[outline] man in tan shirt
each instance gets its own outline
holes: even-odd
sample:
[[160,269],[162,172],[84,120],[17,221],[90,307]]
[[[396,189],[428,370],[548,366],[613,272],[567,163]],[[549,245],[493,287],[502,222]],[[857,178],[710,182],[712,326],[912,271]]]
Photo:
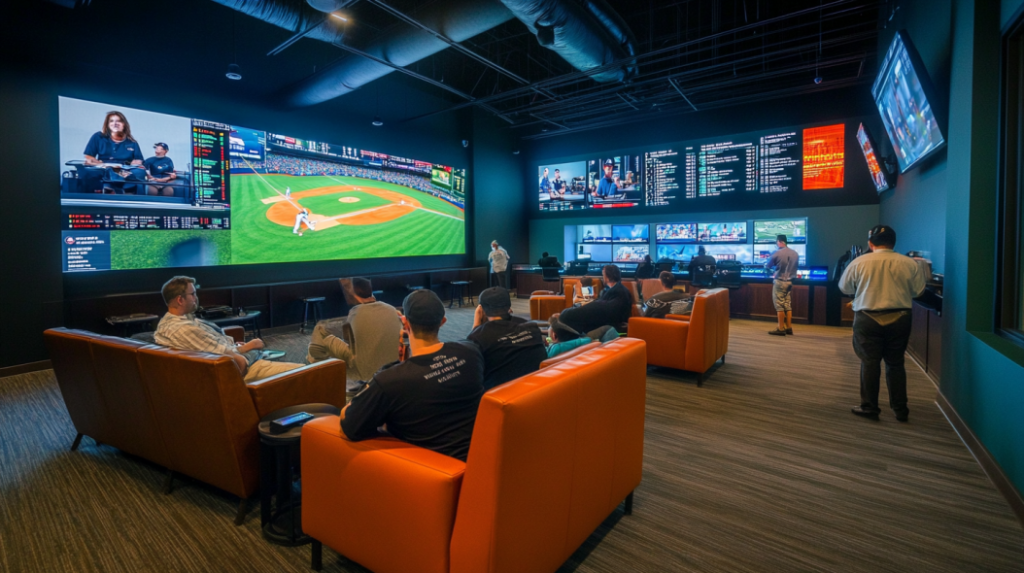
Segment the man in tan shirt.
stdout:
[[869,247],[871,252],[855,259],[849,264],[839,281],[839,288],[844,294],[856,295],[852,304],[855,314],[853,329],[853,344],[855,352],[861,360],[861,405],[851,410],[855,415],[877,419],[880,411],[878,404],[882,359],[886,365],[886,380],[889,391],[890,405],[898,421],[906,422],[909,416],[904,358],[911,330],[911,314],[912,300],[924,291],[927,279],[913,259],[894,252],[896,233],[890,226],[878,225],[869,232]]

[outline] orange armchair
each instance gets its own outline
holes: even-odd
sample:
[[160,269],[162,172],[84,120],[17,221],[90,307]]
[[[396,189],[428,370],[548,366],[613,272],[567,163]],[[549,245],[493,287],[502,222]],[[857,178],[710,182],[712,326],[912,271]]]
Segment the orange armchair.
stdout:
[[694,297],[693,311],[689,317],[668,315],[668,319],[640,318],[630,318],[627,336],[643,340],[648,343],[647,364],[652,365],[696,372],[698,376],[698,386],[702,386],[705,372],[719,359],[724,362],[728,350],[729,318],[728,289],[712,289],[698,292]]
[[351,443],[341,434],[338,417],[323,417],[306,424],[302,430],[303,530],[313,538],[313,569],[320,569],[323,543],[377,573],[535,573],[555,571],[625,499],[627,514],[631,512],[632,491],[640,484],[643,456],[646,372],[645,344],[640,340],[620,339],[488,391],[481,400],[467,463],[386,437]]

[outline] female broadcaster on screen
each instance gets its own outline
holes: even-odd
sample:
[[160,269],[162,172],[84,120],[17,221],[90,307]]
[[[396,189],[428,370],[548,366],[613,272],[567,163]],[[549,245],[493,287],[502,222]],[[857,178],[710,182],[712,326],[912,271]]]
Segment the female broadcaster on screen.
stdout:
[[131,134],[129,122],[120,111],[111,111],[106,114],[101,131],[94,133],[89,140],[84,151],[86,165],[83,186],[86,192],[98,190],[102,182],[103,191],[118,193],[137,192],[136,185],[125,185],[125,181],[146,181],[146,171],[141,167],[144,159],[141,147]]

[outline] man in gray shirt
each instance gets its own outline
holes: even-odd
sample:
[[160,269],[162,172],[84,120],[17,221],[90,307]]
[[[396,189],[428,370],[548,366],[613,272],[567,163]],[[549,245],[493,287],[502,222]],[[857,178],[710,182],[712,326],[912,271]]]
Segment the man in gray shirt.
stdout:
[[891,227],[879,225],[869,231],[869,245],[871,253],[857,257],[848,265],[839,281],[838,287],[843,293],[856,295],[851,306],[855,312],[853,328],[853,344],[855,352],[862,362],[860,371],[861,405],[850,410],[856,415],[877,420],[880,411],[878,404],[882,359],[886,365],[886,380],[889,391],[890,405],[898,421],[907,422],[909,414],[904,361],[912,324],[911,310],[912,300],[924,291],[927,278],[914,260],[893,251],[896,241],[895,231]]
[[346,336],[351,335],[347,342],[330,333],[322,323],[316,324],[308,350],[307,362],[311,363],[334,357],[345,361],[347,366],[347,392],[358,392],[382,366],[397,361],[402,324],[395,307],[374,299],[370,279],[355,277],[352,281],[352,291],[359,304],[351,308],[348,315]]
[[777,236],[778,250],[774,252],[770,258],[765,264],[766,269],[775,268],[773,287],[773,298],[778,320],[778,328],[769,332],[770,335],[783,336],[793,334],[792,325],[792,303],[791,299],[792,287],[792,279],[797,273],[799,257],[796,251],[787,247],[788,241],[786,235],[781,234]]

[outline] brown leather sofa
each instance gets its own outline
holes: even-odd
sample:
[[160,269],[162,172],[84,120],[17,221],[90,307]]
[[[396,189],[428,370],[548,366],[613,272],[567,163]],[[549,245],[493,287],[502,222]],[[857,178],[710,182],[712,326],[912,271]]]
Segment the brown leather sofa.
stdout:
[[227,356],[177,350],[138,341],[94,334],[87,331],[56,328],[43,333],[61,393],[78,434],[71,449],[77,449],[83,435],[158,464],[170,470],[165,490],[169,492],[174,473],[183,474],[241,497],[236,525],[243,520],[247,501],[259,488],[259,440],[257,427],[260,418],[280,408],[307,403],[328,403],[342,408],[345,404],[345,363],[332,359],[247,384],[234,361]]
[[646,374],[645,343],[634,339],[619,339],[488,391],[481,400],[467,463],[387,437],[352,443],[344,437],[337,417],[324,417],[308,423],[302,430],[303,531],[314,538],[313,567],[318,570],[323,543],[377,573],[549,573],[557,569],[625,499],[627,515],[631,512],[632,492],[640,484],[643,454]]
[[665,319],[643,318],[630,318],[627,336],[647,341],[647,360],[649,365],[659,366],[696,372],[698,376],[698,386],[702,385],[705,373],[719,358],[724,362],[728,349],[729,327],[729,289],[720,288],[700,291],[694,296],[693,310],[689,316],[669,315]]

